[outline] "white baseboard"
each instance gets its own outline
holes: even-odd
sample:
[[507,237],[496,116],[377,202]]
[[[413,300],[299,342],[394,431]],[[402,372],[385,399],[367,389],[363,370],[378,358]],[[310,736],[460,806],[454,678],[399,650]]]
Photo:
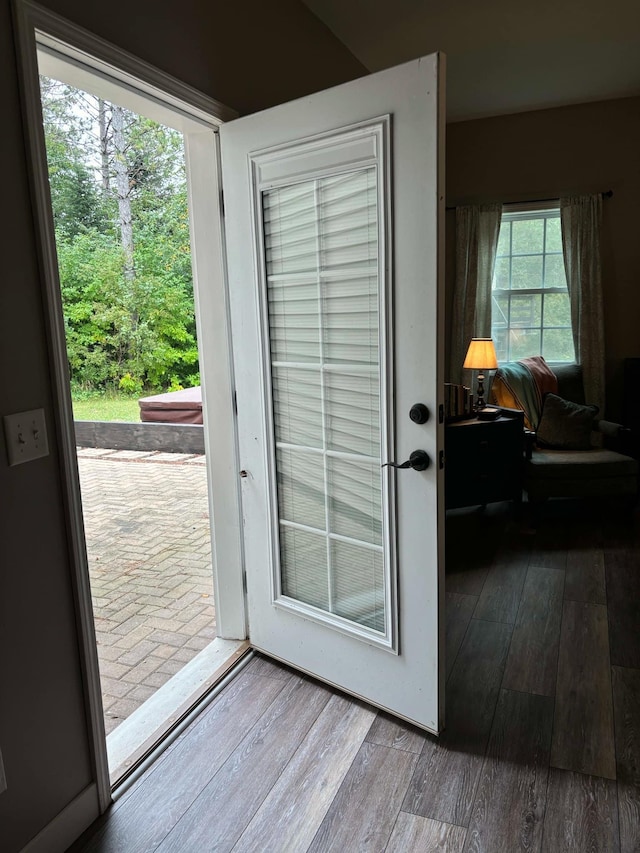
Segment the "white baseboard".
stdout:
[[20,853],[64,853],[68,848],[99,816],[99,809],[97,785],[93,783],[83,791],[31,840]]

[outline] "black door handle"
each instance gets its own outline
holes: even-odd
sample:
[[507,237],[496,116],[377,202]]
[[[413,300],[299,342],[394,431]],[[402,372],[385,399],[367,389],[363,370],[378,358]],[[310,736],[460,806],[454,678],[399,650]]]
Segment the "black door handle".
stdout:
[[391,462],[385,463],[380,467],[387,467],[387,466],[399,469],[404,469],[411,468],[417,471],[423,471],[427,469],[430,463],[428,454],[423,450],[415,450],[410,455],[410,459],[402,463]]

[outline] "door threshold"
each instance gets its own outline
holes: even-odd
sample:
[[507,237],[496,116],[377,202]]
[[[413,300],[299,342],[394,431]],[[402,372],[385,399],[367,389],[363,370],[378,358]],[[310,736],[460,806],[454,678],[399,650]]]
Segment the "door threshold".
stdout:
[[228,640],[216,638],[162,686],[112,732],[106,738],[110,783],[112,788],[122,783],[125,779],[189,713],[202,699],[238,662],[251,648],[247,640]]

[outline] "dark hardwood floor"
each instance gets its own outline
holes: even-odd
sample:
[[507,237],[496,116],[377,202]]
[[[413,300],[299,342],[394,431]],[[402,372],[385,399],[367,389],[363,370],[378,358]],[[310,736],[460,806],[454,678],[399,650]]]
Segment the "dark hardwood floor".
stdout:
[[640,524],[609,507],[550,501],[536,531],[512,518],[506,505],[450,512],[447,524],[447,729],[438,740],[261,657],[256,657],[150,768],[72,848],[73,853],[205,853],[217,851],[268,853],[385,851],[392,853],[439,851],[626,853],[640,850]]

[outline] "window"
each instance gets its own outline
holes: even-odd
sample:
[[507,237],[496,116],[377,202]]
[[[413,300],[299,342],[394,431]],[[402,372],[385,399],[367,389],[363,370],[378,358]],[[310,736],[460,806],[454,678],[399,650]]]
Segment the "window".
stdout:
[[492,283],[492,336],[495,343],[498,361],[509,361],[540,354],[549,362],[571,362],[575,360],[569,298],[564,265],[559,207],[542,210],[511,210],[502,214],[494,275]]

